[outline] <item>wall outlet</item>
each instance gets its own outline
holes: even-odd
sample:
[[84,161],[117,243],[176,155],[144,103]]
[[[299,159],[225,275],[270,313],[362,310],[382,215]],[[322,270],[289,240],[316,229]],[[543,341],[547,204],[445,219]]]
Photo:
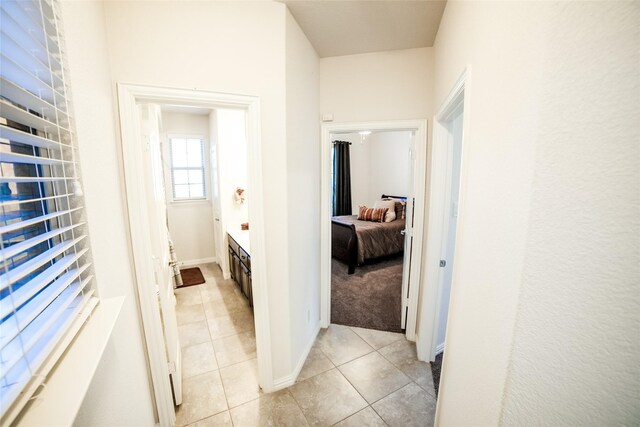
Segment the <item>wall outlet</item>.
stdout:
[[333,114],[331,113],[326,113],[322,114],[322,121],[325,122],[332,122],[333,120]]

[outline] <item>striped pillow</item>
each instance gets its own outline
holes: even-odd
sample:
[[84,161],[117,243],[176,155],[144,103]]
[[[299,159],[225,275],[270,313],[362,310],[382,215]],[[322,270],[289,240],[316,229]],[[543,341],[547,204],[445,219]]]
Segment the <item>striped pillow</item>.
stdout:
[[383,222],[386,214],[389,208],[381,208],[379,209],[369,208],[365,206],[359,206],[359,214],[357,218],[359,220],[377,222]]

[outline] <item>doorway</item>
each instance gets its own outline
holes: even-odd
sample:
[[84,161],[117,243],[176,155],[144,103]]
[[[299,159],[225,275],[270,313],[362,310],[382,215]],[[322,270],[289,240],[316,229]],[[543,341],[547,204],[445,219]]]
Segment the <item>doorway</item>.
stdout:
[[332,217],[332,197],[333,193],[332,176],[332,141],[346,135],[370,132],[407,132],[413,136],[410,151],[407,155],[413,168],[410,193],[405,196],[409,207],[408,216],[412,219],[405,231],[405,252],[403,273],[404,279],[402,289],[402,322],[407,339],[415,341],[416,333],[417,305],[419,282],[418,278],[421,277],[421,263],[414,260],[421,260],[422,244],[414,244],[422,241],[424,212],[425,174],[427,134],[427,120],[368,122],[362,123],[326,124],[322,126],[322,140],[321,223],[321,326],[328,327],[331,322],[331,309]]
[[409,276],[411,237],[404,238],[407,230],[413,227],[413,191],[411,154],[415,144],[413,131],[366,131],[348,134],[332,134],[332,208],[331,231],[332,237],[331,322],[340,325],[392,332],[404,332],[407,307],[406,293]]
[[[435,117],[433,143],[431,149],[429,207],[425,253],[424,285],[420,296],[421,312],[419,327],[421,332],[417,344],[418,357],[422,360],[436,361],[436,365],[441,364],[436,385],[440,393],[446,392],[443,381],[447,372],[447,329],[453,314],[449,312],[450,300],[455,297],[455,247],[459,237],[458,222],[464,206],[464,154],[468,138],[468,118],[470,69],[467,67],[454,85]],[[436,409],[436,424],[437,424],[439,404]]]
[[261,161],[259,122],[259,101],[256,97],[192,90],[173,89],[123,84],[118,84],[118,88],[126,194],[132,246],[135,266],[137,293],[146,344],[149,367],[153,385],[153,391],[160,426],[172,426],[176,421],[169,373],[174,369],[167,357],[168,343],[164,337],[162,312],[157,296],[158,270],[154,264],[165,265],[166,258],[155,255],[152,237],[153,233],[149,219],[157,217],[153,203],[148,201],[151,176],[145,171],[154,164],[149,157],[149,146],[141,142],[142,121],[138,112],[139,104],[158,104],[187,105],[211,109],[240,109],[246,113],[246,123],[248,170],[248,188],[252,189],[252,203],[249,215],[252,229],[251,238],[252,278],[255,289],[253,293],[259,384],[265,390],[273,389],[273,378],[270,361],[270,341],[264,261],[264,233],[262,208]]

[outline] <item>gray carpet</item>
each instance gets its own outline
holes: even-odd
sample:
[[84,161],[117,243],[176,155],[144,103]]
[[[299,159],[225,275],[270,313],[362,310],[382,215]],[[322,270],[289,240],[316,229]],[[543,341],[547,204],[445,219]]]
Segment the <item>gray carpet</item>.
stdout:
[[331,322],[343,325],[395,332],[401,332],[401,305],[402,267],[403,257],[401,255],[366,265],[357,267],[353,275],[347,275],[347,265],[332,258],[331,316]]
[[437,400],[439,389],[439,385],[441,370],[442,363],[443,353],[439,353],[436,357],[434,362],[430,362],[432,373],[432,375],[436,397]]

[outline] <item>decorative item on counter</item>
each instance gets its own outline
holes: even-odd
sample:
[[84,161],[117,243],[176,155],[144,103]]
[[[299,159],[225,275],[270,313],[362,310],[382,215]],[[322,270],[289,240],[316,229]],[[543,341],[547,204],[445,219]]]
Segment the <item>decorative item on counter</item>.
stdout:
[[242,223],[241,226],[241,230],[249,230],[249,224],[248,222],[246,223]]
[[246,191],[239,187],[235,190],[234,194],[234,198],[236,203],[238,204],[242,204],[245,202],[246,196]]

